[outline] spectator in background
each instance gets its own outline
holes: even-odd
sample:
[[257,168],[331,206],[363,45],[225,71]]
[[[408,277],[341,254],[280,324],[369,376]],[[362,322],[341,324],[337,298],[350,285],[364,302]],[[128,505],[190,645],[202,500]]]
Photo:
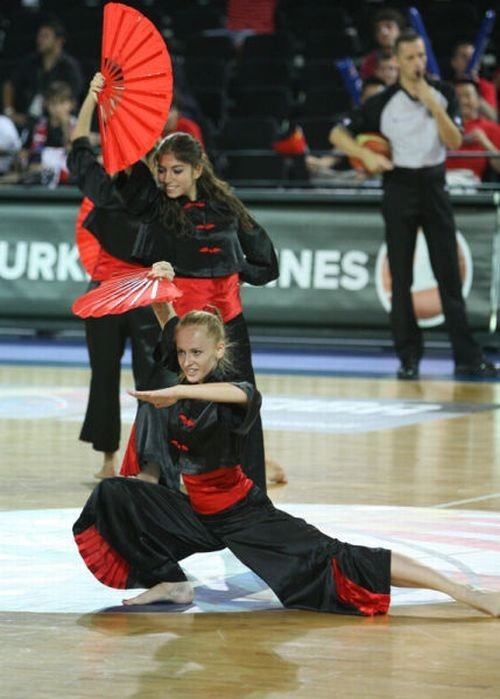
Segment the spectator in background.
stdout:
[[464,78],[471,79],[476,83],[480,100],[479,105],[480,113],[488,119],[496,121],[498,117],[498,108],[496,87],[494,83],[479,76],[477,70],[470,75],[466,75],[467,67],[474,51],[474,45],[468,41],[461,41],[454,46],[450,61],[450,65],[452,72],[452,81],[460,80]]
[[197,139],[204,147],[204,140],[202,130],[198,123],[192,119],[186,116],[182,112],[182,101],[176,91],[173,98],[168,117],[163,130],[162,137],[164,137],[174,132],[181,132],[190,134],[193,138]]
[[70,147],[72,132],[77,121],[73,113],[76,105],[70,85],[63,82],[53,82],[46,90],[43,97],[43,103],[47,116],[43,116],[34,126],[32,140],[28,160],[30,173],[40,172],[42,183],[51,186],[68,183],[69,175],[67,167],[67,153]]
[[392,50],[388,50],[387,53],[383,53],[379,55],[378,61],[374,72],[373,77],[380,79],[387,86],[395,84],[398,80],[399,75],[399,71],[396,59]]
[[[308,153],[305,157],[305,163],[311,179],[311,182],[317,184],[323,184],[325,180],[331,180],[338,175],[338,166],[347,162],[345,156],[341,155],[328,154],[317,156]],[[386,83],[379,77],[373,76],[366,79],[363,83],[360,100],[360,104],[364,104],[369,98],[385,89]],[[358,172],[355,179],[365,179],[364,173]]]
[[36,51],[21,59],[11,78],[3,83],[3,104],[4,114],[10,117],[19,128],[40,118],[43,112],[43,94],[51,83],[61,81],[70,85],[72,93],[78,102],[80,98],[83,83],[82,72],[78,61],[63,50],[66,37],[65,29],[59,20],[55,19],[46,20],[39,26],[36,37]]
[[362,60],[359,71],[360,76],[362,80],[377,74],[376,73],[380,58],[392,53],[396,39],[407,24],[404,16],[396,9],[389,7],[383,7],[374,15],[373,22],[373,33],[376,45],[375,49],[366,55]]
[[[458,150],[462,152],[478,151],[493,152],[500,150],[500,125],[496,122],[486,118],[480,115],[480,97],[477,83],[473,80],[462,79],[456,82],[455,87],[464,126],[464,134],[462,144]],[[475,157],[463,158],[447,158],[446,165],[447,170],[467,170],[473,172],[479,181],[484,179],[488,169],[488,163],[495,172],[500,173],[500,158]]]

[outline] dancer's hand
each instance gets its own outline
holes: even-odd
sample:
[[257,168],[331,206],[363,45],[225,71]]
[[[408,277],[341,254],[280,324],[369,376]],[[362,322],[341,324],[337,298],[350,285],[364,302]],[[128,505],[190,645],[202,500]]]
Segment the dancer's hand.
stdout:
[[169,262],[165,261],[161,261],[154,263],[148,276],[154,279],[166,279],[171,282],[175,276],[175,272],[172,266]]
[[97,72],[92,79],[90,84],[89,91],[93,98],[97,104],[98,94],[104,89],[105,83],[105,79],[103,73]]
[[149,391],[128,390],[128,394],[142,401],[151,403],[155,408],[169,407],[173,405],[177,402],[178,398],[176,395],[176,386]]

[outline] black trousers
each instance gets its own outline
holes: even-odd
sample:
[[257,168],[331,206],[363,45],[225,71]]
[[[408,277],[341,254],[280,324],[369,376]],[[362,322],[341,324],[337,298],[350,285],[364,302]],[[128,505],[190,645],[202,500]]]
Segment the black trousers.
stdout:
[[153,352],[159,337],[159,326],[151,307],[135,309],[124,314],[85,319],[85,328],[91,371],[90,387],[86,413],[80,435],[82,441],[90,442],[95,450],[105,452],[114,452],[119,448],[121,432],[120,388],[121,363],[127,340],[130,339],[132,355],[132,367],[136,389],[159,388],[169,384],[168,372],[156,364],[153,358]]
[[383,209],[390,270],[392,278],[392,298],[391,325],[396,354],[403,360],[412,357],[420,360],[423,353],[423,343],[422,332],[417,323],[412,302],[413,264],[417,232],[421,225],[427,243],[432,270],[437,281],[447,328],[456,364],[474,364],[480,362],[482,355],[481,348],[472,336],[467,319],[460,278],[454,218],[450,200],[446,187],[444,167],[437,166],[417,169],[396,168],[384,175],[384,188]]
[[215,515],[201,516],[194,513],[185,495],[159,485],[128,478],[111,478],[104,481],[95,488],[73,528],[73,532],[82,557],[93,574],[103,583],[116,588],[150,587],[161,582],[180,582],[187,578],[177,562],[197,552],[218,550],[227,547],[247,566],[266,582],[286,607],[350,614],[378,614],[386,612],[389,604],[391,554],[389,550],[348,544],[330,537],[306,522],[276,508],[264,493],[254,486],[243,501]]

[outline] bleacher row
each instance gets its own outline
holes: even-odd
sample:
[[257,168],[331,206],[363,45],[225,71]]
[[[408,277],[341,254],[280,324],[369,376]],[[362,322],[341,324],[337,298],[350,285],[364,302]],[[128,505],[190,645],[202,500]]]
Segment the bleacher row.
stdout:
[[[272,143],[297,122],[303,129],[309,148],[319,151],[329,149],[328,132],[335,119],[352,106],[349,95],[335,66],[335,59],[350,56],[356,60],[372,48],[370,21],[374,12],[384,4],[380,2],[317,0],[283,0],[278,4],[275,34],[249,36],[239,52],[229,37],[219,33],[225,28],[225,0],[185,0],[174,2],[162,0],[141,0],[128,3],[148,16],[164,35],[177,71],[196,99],[204,118],[202,124],[207,148],[224,174],[231,179],[259,179],[259,173],[266,172],[266,178],[287,178],[294,169],[272,150]],[[40,0],[36,8],[23,7],[22,0],[14,0],[0,7],[0,78],[8,76],[19,56],[33,50],[35,31],[41,17],[54,12],[65,25],[69,34],[65,49],[80,60],[86,77],[90,77],[99,66],[102,4],[96,0],[67,0],[63,3],[52,0]],[[408,3],[395,0],[387,4],[404,12],[410,4],[417,6],[422,14],[440,64],[445,68],[452,44],[459,39],[474,38],[484,13],[491,3],[479,1],[426,0]],[[255,153],[253,161],[240,152],[251,149]],[[491,41],[493,47],[499,31],[498,26]]]

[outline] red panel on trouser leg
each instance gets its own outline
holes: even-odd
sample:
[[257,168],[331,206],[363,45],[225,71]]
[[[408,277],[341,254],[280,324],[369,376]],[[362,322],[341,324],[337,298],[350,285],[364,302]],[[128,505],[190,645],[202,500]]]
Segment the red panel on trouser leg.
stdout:
[[358,609],[361,613],[369,616],[387,613],[390,603],[390,594],[372,592],[361,586],[355,583],[344,575],[341,571],[336,560],[332,559],[333,572],[338,599],[342,603],[351,605]]
[[129,575],[129,565],[105,540],[97,530],[95,526],[91,526],[79,534],[75,535],[75,540],[77,544],[80,554],[88,568],[99,581],[108,586],[119,589],[125,589],[126,587]]

